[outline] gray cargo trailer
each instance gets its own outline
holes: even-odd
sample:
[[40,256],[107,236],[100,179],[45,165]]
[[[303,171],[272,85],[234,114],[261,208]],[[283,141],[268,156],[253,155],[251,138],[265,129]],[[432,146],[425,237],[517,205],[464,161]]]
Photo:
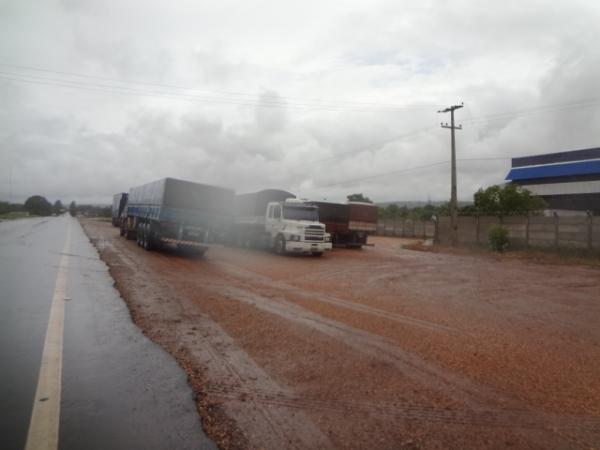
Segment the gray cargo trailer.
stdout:
[[171,178],[166,178],[130,189],[126,210],[126,216],[120,233],[130,239],[136,239],[139,245],[149,250],[162,245],[173,245],[185,249],[193,249],[198,253],[204,253],[208,247],[222,241],[224,234],[231,223],[234,192],[230,189]]
[[118,193],[113,196],[112,211],[111,210],[112,221],[112,225],[116,227],[120,227],[120,219],[127,203],[128,193]]

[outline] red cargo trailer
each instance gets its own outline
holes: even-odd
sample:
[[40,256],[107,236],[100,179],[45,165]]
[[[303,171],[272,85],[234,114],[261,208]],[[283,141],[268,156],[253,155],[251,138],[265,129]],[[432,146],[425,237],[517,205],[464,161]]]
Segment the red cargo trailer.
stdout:
[[376,231],[377,221],[377,206],[369,203],[357,202],[350,202],[345,204],[326,202],[310,202],[319,207],[319,220],[326,225],[326,231],[331,234],[333,246],[360,247],[367,244],[368,234]]

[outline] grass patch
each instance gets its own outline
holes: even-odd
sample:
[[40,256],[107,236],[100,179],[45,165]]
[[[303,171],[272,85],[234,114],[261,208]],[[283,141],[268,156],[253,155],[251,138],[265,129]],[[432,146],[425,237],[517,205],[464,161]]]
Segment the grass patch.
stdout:
[[13,220],[31,217],[36,217],[31,215],[28,212],[24,211],[11,211],[13,212],[3,213],[5,214],[0,214],[0,220]]
[[[455,247],[445,244],[435,244],[433,252],[461,255],[477,255],[483,257],[493,257],[499,261],[504,260],[517,260],[539,264],[562,265],[581,265],[600,269],[600,251],[596,249],[594,250],[569,248],[553,248],[513,246],[501,253],[496,252],[490,249],[489,245],[482,243],[478,244],[470,243],[471,244],[462,243]],[[415,250],[419,250],[419,248],[411,248]]]

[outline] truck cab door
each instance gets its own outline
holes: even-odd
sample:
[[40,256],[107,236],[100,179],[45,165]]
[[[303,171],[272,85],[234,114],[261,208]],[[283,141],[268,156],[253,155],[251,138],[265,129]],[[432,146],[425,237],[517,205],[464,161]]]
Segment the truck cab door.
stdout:
[[278,232],[280,228],[281,216],[281,206],[278,204],[271,204],[268,208],[266,222],[266,230],[271,236],[275,236]]

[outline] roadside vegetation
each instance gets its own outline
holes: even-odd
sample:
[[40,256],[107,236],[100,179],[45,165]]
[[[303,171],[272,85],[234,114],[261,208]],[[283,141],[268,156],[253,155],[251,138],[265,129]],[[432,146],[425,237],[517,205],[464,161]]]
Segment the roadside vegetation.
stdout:
[[11,220],[32,217],[44,217],[53,215],[57,216],[68,211],[73,217],[79,214],[91,217],[111,217],[111,207],[102,205],[78,205],[73,200],[67,209],[61,200],[57,200],[53,203],[49,202],[44,196],[39,195],[35,195],[26,199],[25,203],[12,203],[4,201],[0,201],[0,220]]

